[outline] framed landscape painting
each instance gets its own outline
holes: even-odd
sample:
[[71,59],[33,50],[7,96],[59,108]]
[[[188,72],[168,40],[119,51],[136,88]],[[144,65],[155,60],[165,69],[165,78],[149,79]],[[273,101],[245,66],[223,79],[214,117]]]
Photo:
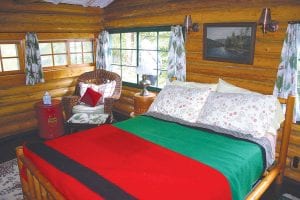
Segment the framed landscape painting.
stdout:
[[203,37],[203,53],[204,59],[209,60],[221,61],[228,62],[248,64],[252,64],[254,55],[255,43],[256,27],[256,23],[250,22],[244,23],[207,23],[203,25],[204,30]]

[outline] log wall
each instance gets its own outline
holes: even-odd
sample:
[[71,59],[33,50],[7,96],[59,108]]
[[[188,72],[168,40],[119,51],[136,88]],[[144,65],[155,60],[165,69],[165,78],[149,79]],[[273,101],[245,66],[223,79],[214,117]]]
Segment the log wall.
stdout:
[[56,5],[54,4],[44,2],[36,3],[18,3],[14,0],[7,0],[3,1],[0,1],[0,25],[1,27],[0,32],[6,33],[11,32],[15,33],[16,32],[42,32],[49,33],[47,32],[58,33],[58,32],[65,33],[76,33],[80,32],[87,33],[95,33],[102,29],[103,25],[103,10],[99,8],[85,7],[73,5],[61,4]]
[[[182,24],[185,15],[191,15],[193,22],[200,23],[200,32],[190,32],[187,37],[186,49],[187,55],[187,81],[207,82],[210,83],[217,82],[220,77],[227,81],[242,87],[267,94],[272,93],[275,81],[283,41],[288,21],[300,20],[300,2],[296,0],[270,0],[268,1],[256,0],[249,1],[245,0],[228,0],[224,1],[218,0],[197,0],[179,1],[175,0],[171,1],[167,0],[124,0],[114,2],[108,7],[104,9],[104,26],[108,28],[142,27],[167,25]],[[272,19],[279,21],[279,32],[262,34],[261,27],[257,25],[255,50],[254,55],[254,61],[252,65],[210,61],[203,59],[203,23],[247,22],[257,22],[264,7],[271,7]],[[293,156],[300,156],[300,126],[294,125],[291,139],[291,143],[289,147],[286,175],[291,178],[300,181],[300,169],[290,169],[290,162]],[[132,88],[124,87],[121,99],[115,107],[119,112],[129,115],[133,110],[133,105],[132,96],[137,90]]]
[[[0,40],[18,40],[24,42],[25,32],[36,32],[39,40],[60,39],[78,39],[83,38],[94,39],[96,34],[103,28],[103,10],[99,8],[84,7],[80,6],[61,4],[57,5],[49,3],[18,3],[14,0],[0,1]],[[35,116],[34,105],[36,102],[40,101],[45,91],[49,91],[52,96],[59,99],[65,95],[71,94],[74,90],[75,78],[84,72],[93,70],[95,66],[70,66],[68,67],[57,67],[45,69],[45,83],[37,84],[33,86],[25,86],[25,75],[23,71],[17,74],[0,74],[0,138],[37,129],[37,121]],[[21,68],[24,69],[24,56],[21,59]]]

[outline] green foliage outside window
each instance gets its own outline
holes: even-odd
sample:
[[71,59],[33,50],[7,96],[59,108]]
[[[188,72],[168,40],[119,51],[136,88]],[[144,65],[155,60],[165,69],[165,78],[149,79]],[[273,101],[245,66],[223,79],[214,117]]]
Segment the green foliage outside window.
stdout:
[[146,28],[123,30],[110,30],[110,44],[111,66],[111,70],[119,74],[124,82],[138,84],[141,79],[143,73],[144,74],[148,75],[148,79],[151,80],[151,86],[161,88],[165,85],[167,78],[168,52],[170,33],[170,27],[152,27],[150,28]]

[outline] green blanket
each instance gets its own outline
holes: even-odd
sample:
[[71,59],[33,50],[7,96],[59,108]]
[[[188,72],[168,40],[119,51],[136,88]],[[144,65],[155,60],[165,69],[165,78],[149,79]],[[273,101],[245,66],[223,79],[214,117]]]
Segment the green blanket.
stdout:
[[256,144],[249,142],[217,134],[204,130],[197,129],[190,127],[145,116],[139,116],[134,118],[113,124],[117,127],[132,133],[147,140],[155,143],[191,158],[208,165],[221,172],[226,177],[230,184],[232,195],[234,200],[239,200],[244,199],[251,189],[253,185],[260,177],[263,171],[263,154],[261,148]]

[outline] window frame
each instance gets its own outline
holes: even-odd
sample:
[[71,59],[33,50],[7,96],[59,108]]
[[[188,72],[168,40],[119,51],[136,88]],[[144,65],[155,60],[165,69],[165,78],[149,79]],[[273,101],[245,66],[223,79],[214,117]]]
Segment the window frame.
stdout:
[[[121,53],[121,50],[132,50],[136,50],[136,66],[132,66],[124,65],[122,63],[122,57],[120,52],[120,65],[116,65],[121,67],[121,75],[122,73],[122,68],[123,66],[130,67],[135,67],[139,66],[139,54],[140,50],[144,50],[139,48],[139,44],[140,40],[139,35],[140,32],[157,32],[157,38],[159,37],[159,32],[162,32],[171,31],[171,26],[156,26],[152,27],[142,27],[126,28],[114,29],[110,29],[108,30],[109,34],[120,34],[120,46],[122,43],[121,33],[130,33],[135,32],[136,34],[137,40],[136,49],[127,49],[125,48],[123,49],[121,45],[120,48],[112,48],[110,44],[109,51],[111,55],[111,50],[119,50]],[[138,74],[136,74],[136,83],[122,81],[122,84],[126,86],[138,88],[139,87],[139,83],[138,83],[140,78]],[[151,90],[152,91],[159,91],[162,89],[158,87],[159,86],[155,87],[151,85],[147,88]],[[157,55],[158,55],[160,51],[158,46],[158,44],[156,49],[152,51],[156,51]],[[168,71],[166,70],[160,70],[163,71]],[[157,78],[157,82],[158,84],[158,80]],[[157,39],[157,45],[158,41]],[[110,64],[113,65],[115,64]]]
[[[0,40],[0,44],[16,44],[17,50],[17,57],[10,57],[13,58],[18,58],[19,60],[19,70],[4,71],[0,71],[0,76],[5,75],[19,74],[24,73],[25,59],[24,55],[25,53],[25,46],[24,40]],[[3,59],[1,55],[0,54],[1,70],[3,70],[3,63],[2,59]]]
[[[58,69],[62,67],[75,67],[90,66],[94,66],[96,58],[95,57],[95,39],[89,38],[83,38],[81,39],[54,39],[56,40],[47,39],[39,40],[39,44],[42,43],[49,43],[51,44],[51,48],[52,54],[41,54],[41,56],[46,55],[51,55],[52,59],[52,63],[55,64],[54,61],[54,55],[66,55],[67,64],[65,65],[59,65],[47,66],[43,67],[42,65],[42,69],[46,71],[49,70]],[[84,53],[92,53],[93,57],[93,62],[91,63],[71,64],[71,54],[75,54],[79,54],[77,52],[73,52],[71,53],[70,48],[70,43],[72,42],[81,42],[81,52],[79,52],[82,56],[82,61],[84,61]],[[64,42],[66,45],[66,53],[54,53],[53,50],[53,43],[58,43],[60,42]],[[84,52],[83,49],[82,42],[88,42],[86,41],[92,42],[92,51],[90,52]]]
[[[298,112],[300,112],[300,104],[299,106],[300,102],[300,40],[299,38],[296,42],[296,52],[297,50],[296,54],[297,76],[297,81],[296,92],[297,90],[295,105],[296,106],[298,107]],[[300,125],[300,116],[299,118],[300,113],[296,113],[296,124]]]

